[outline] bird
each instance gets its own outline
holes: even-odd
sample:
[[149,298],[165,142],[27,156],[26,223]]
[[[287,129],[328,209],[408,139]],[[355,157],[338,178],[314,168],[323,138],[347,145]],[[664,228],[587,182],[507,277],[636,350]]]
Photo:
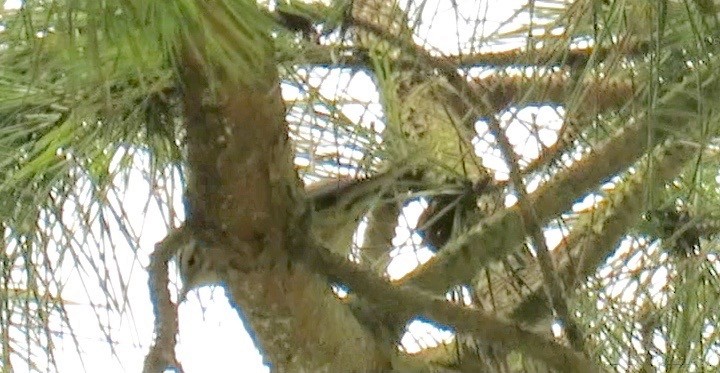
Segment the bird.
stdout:
[[473,183],[469,180],[460,180],[459,185],[459,190],[454,190],[450,192],[444,192],[432,197],[427,207],[421,214],[416,225],[416,231],[423,240],[423,242],[431,251],[436,252],[442,248],[451,238],[455,234],[467,224],[474,224],[485,214],[480,208],[479,203],[482,197],[495,189],[492,183],[492,179],[488,177]]
[[319,240],[327,247],[339,254],[344,255],[348,254],[352,246],[353,238],[360,222],[369,210],[378,203],[391,197],[390,191],[402,193],[418,187],[421,183],[421,177],[418,173],[405,171],[401,166],[397,168],[362,178],[347,176],[329,179],[307,186],[306,190],[315,212],[312,224]]
[[284,27],[289,30],[297,33],[298,32],[307,40],[318,43],[319,35],[311,19],[303,15],[279,9],[275,13],[277,22]]
[[417,225],[417,231],[424,243],[431,251],[436,252],[448,242],[453,233],[453,228],[456,222],[462,220],[462,216],[465,212],[459,206],[462,195],[446,194],[441,194],[431,198],[427,208],[421,214],[418,219]]
[[[336,251],[347,250],[342,254],[347,254],[351,247],[353,235],[360,221],[374,201],[384,189],[398,183],[398,178],[411,178],[416,179],[418,177],[400,167],[392,170],[367,177],[361,178],[346,176],[330,179],[309,185],[305,188],[307,196],[314,208],[313,228],[319,239],[328,247]],[[194,288],[220,283],[220,277],[215,269],[212,256],[206,242],[197,237],[189,237],[184,239],[177,249],[175,257],[177,261],[178,269],[183,284],[180,293],[180,301],[184,300],[188,292]],[[191,210],[189,206],[185,206],[187,210]]]
[[678,257],[688,257],[697,253],[700,249],[700,233],[697,226],[694,222],[686,208],[678,207],[669,207],[651,211],[647,214],[646,219],[656,224],[659,229],[660,237],[665,242],[665,246],[669,254]]
[[179,297],[180,302],[184,301],[189,291],[196,288],[219,283],[220,279],[214,268],[212,257],[208,252],[206,245],[200,240],[187,234],[188,237],[177,249],[176,259],[179,273],[182,281],[182,285]]

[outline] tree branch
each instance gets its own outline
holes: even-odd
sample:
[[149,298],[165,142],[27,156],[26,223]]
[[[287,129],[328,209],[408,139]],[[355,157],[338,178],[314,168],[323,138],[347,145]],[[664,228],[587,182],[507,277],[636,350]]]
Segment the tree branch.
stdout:
[[517,193],[522,225],[525,231],[530,233],[537,255],[537,259],[544,282],[544,288],[552,306],[565,328],[569,342],[578,351],[585,351],[582,332],[572,316],[568,308],[564,286],[556,270],[545,240],[534,206],[530,203],[527,191],[520,169],[517,156],[507,136],[496,119],[492,119],[488,124],[498,143],[505,162],[508,166],[510,171],[510,177]]
[[[518,247],[524,239],[526,232],[522,224],[521,211],[517,205],[503,210],[484,220],[480,224],[446,245],[446,248],[422,267],[412,272],[402,280],[435,292],[443,292],[453,285],[469,281],[480,268],[491,261],[503,258]],[[553,217],[568,209],[576,199],[587,192],[604,179],[626,168],[643,154],[648,145],[647,124],[642,122],[621,131],[583,159],[575,163],[546,183],[528,197],[537,215],[538,223],[543,224]]]
[[[628,125],[603,142],[586,156],[558,174],[528,196],[537,214],[538,221],[541,225],[570,208],[573,202],[604,180],[627,168],[656,144],[668,137],[670,133],[685,136],[692,136],[696,119],[694,113],[700,102],[720,96],[720,81],[706,78],[713,68],[703,68],[687,74],[684,80],[658,100],[658,108],[653,111],[652,118],[641,113],[636,116],[635,123]],[[526,235],[522,222],[520,209],[516,206],[496,213],[448,245],[442,252],[427,263],[404,278],[402,283],[411,283],[436,292],[444,292],[451,286],[469,281],[480,268],[494,259],[501,259],[518,247]]]
[[549,366],[564,372],[602,372],[599,367],[579,354],[559,344],[522,329],[518,326],[490,316],[479,310],[463,307],[453,304],[442,298],[433,296],[408,286],[394,286],[365,269],[331,252],[314,241],[305,239],[305,242],[297,242],[305,248],[302,257],[296,258],[307,263],[317,272],[326,275],[330,280],[346,284],[355,292],[387,311],[403,314],[415,314],[427,317],[455,328],[457,332],[471,333],[484,340],[495,343],[505,348],[522,352],[528,356],[542,361]]
[[[640,218],[643,208],[642,201],[649,187],[661,188],[663,183],[677,175],[682,169],[695,155],[693,146],[676,142],[656,152],[649,166],[645,165],[645,172],[639,172],[626,182],[618,186],[608,198],[609,202],[605,204],[599,209],[583,217],[581,221],[559,247],[552,251],[557,258],[568,256],[578,258],[578,262],[573,264],[567,260],[561,261],[560,276],[568,289],[573,289],[582,284],[584,279],[592,275],[603,262],[617,247],[617,243],[627,231],[628,227],[634,226]],[[538,282],[534,278],[538,275],[530,275],[528,281],[533,291],[520,302],[515,304],[514,309],[509,312],[508,316],[526,325],[530,325],[549,315],[549,309],[543,305],[547,300]],[[649,175],[653,175],[657,181],[648,182]]]
[[150,258],[148,285],[155,318],[154,329],[156,339],[145,358],[143,373],[154,373],[163,372],[169,367],[173,367],[181,372],[183,371],[181,364],[177,360],[175,353],[176,337],[178,330],[178,320],[177,307],[171,300],[168,285],[169,281],[168,268],[168,262],[176,253],[176,249],[186,242],[187,237],[183,229],[175,229],[168,234],[165,239],[155,245],[155,249]]
[[[384,371],[389,361],[388,352],[381,349],[333,293],[325,279],[292,262],[288,257],[290,235],[297,234],[307,235],[308,231],[295,232],[290,229],[305,222],[306,198],[293,163],[293,149],[290,143],[272,42],[269,35],[256,35],[264,42],[253,46],[259,57],[254,76],[236,80],[235,75],[216,60],[217,56],[203,47],[205,34],[196,32],[184,46],[178,61],[183,85],[183,106],[187,133],[189,218],[186,223],[191,232],[206,243],[205,254],[210,256],[218,276],[225,284],[239,315],[245,315],[269,363],[277,371]],[[229,38],[223,44],[243,47],[236,34],[217,29],[215,36]],[[206,13],[213,16],[220,10],[209,8]]]

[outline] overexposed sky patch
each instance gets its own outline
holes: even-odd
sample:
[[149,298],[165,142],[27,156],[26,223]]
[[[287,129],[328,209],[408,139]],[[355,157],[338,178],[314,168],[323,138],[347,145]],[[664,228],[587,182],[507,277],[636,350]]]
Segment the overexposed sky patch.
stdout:
[[22,1],[20,0],[6,0],[4,3],[4,8],[8,10],[14,9],[18,9],[21,7],[22,3]]

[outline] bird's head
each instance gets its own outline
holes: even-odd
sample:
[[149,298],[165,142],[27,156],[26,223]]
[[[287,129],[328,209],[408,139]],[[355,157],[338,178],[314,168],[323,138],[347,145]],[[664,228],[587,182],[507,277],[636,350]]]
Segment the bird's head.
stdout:
[[193,238],[178,249],[177,258],[178,267],[182,283],[182,287],[179,299],[181,303],[186,297],[188,292],[193,289],[199,287],[218,283],[220,281],[214,266],[213,260],[208,249],[198,240]]

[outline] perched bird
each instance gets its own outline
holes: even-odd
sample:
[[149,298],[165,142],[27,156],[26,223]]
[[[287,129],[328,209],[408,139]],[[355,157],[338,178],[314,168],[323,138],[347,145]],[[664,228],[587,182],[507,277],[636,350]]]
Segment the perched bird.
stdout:
[[697,224],[694,222],[686,208],[672,207],[660,209],[651,211],[646,215],[646,219],[655,225],[659,229],[660,238],[664,241],[664,245],[667,251],[672,255],[679,257],[687,257],[698,253],[700,249],[700,234]]
[[300,33],[307,40],[317,43],[319,38],[319,35],[311,19],[305,16],[285,10],[278,9],[275,13],[276,15],[276,21],[281,25],[291,31]]
[[459,207],[463,195],[445,194],[441,194],[436,196],[432,197],[427,208],[421,214],[418,219],[417,226],[417,231],[429,249],[435,252],[444,246],[451,238],[456,221],[462,221],[465,210]]
[[419,184],[420,176],[402,169],[396,169],[364,178],[342,177],[334,179],[329,179],[309,185],[306,189],[308,196],[312,202],[315,212],[313,220],[313,227],[318,237],[327,247],[336,252],[344,255],[349,253],[352,246],[352,240],[360,222],[368,211],[377,204],[390,197],[390,192],[401,192],[411,190]]
[[[364,178],[342,177],[312,184],[305,189],[315,211],[312,222],[313,229],[321,241],[331,249],[342,254],[349,253],[352,243],[352,239],[361,219],[375,201],[381,198],[384,190],[402,183],[398,179],[417,180],[417,177],[401,169],[397,169]],[[199,237],[184,237],[178,245],[176,259],[183,285],[180,300],[184,299],[188,291],[194,288],[219,283],[219,277],[208,249]],[[412,182],[403,184],[410,187]],[[190,213],[189,203],[186,208]],[[191,229],[185,229],[188,233]]]
[[188,235],[187,239],[177,249],[176,257],[178,268],[182,282],[182,287],[180,292],[179,301],[182,302],[186,297],[188,292],[192,289],[202,286],[216,284],[220,282],[219,276],[215,270],[211,255],[209,255],[205,246],[201,241]]
[[436,252],[444,246],[451,238],[456,233],[466,225],[477,223],[484,215],[478,204],[479,197],[491,190],[492,178],[484,178],[474,184],[467,180],[461,182],[459,188],[451,192],[438,194],[432,197],[428,206],[418,218],[417,227],[417,232],[431,251]]

